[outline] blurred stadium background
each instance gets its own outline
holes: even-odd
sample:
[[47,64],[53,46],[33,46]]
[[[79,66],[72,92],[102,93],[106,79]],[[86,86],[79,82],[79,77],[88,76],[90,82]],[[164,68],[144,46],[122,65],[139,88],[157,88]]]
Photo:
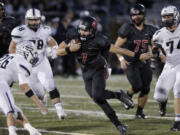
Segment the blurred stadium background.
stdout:
[[[157,27],[161,27],[160,12],[163,6],[170,4],[175,5],[178,9],[180,6],[180,0],[0,0],[6,4],[6,10],[7,14],[14,16],[18,20],[19,24],[24,23],[24,17],[26,10],[32,7],[39,9],[44,17],[42,17],[42,22],[52,27],[52,34],[59,44],[64,39],[67,28],[72,27],[76,27],[78,23],[79,18],[83,16],[88,14],[92,15],[96,17],[99,23],[98,28],[98,32],[101,32],[106,35],[110,38],[112,42],[116,41],[118,28],[125,22],[130,21],[129,14],[129,10],[132,5],[137,2],[144,4],[147,10],[146,15],[146,23],[154,25]],[[67,77],[70,75],[76,76],[77,74],[78,66],[73,56],[59,57],[55,60],[51,60],[52,65],[54,74],[63,75]],[[119,63],[115,55],[110,54],[109,59],[110,66],[112,67],[112,73],[116,74],[118,73],[122,73]],[[56,63],[56,66],[53,64]]]
[[[48,102],[49,112],[47,116],[42,116],[39,110],[22,93],[17,86],[13,86],[13,91],[15,98],[16,104],[22,108],[25,114],[33,125],[37,128],[41,130],[43,135],[54,135],[58,134],[63,135],[118,135],[117,131],[105,116],[99,107],[95,105],[85,92],[83,82],[81,76],[77,77],[77,74],[80,74],[78,66],[73,56],[69,57],[59,57],[54,60],[50,59],[54,74],[57,86],[59,88],[62,98],[62,100],[65,110],[68,114],[67,119],[60,121],[58,120],[50,102]],[[102,32],[110,38],[114,43],[117,36],[118,28],[125,22],[129,21],[129,9],[134,3],[138,2],[143,4],[147,7],[146,22],[161,28],[160,13],[163,6],[170,4],[177,6],[178,10],[180,7],[180,0],[0,0],[6,4],[6,13],[15,17],[19,23],[19,24],[24,23],[24,16],[27,9],[32,7],[40,9],[44,18],[42,18],[44,23],[51,26],[54,38],[55,38],[59,44],[64,38],[66,30],[69,27],[76,26],[79,18],[84,15],[89,13],[97,18],[99,22],[98,32]],[[167,117],[159,117],[158,107],[157,103],[153,100],[154,87],[156,80],[155,77],[152,83],[150,96],[147,104],[145,108],[145,112],[150,118],[146,120],[134,120],[135,109],[128,111],[124,110],[122,105],[116,100],[110,100],[110,102],[117,112],[120,119],[129,126],[128,135],[177,135],[180,133],[173,133],[169,131],[174,116],[173,109],[173,96],[171,92],[168,104],[167,113]],[[125,91],[128,87],[128,81],[124,75],[113,75],[108,81],[107,85],[109,89],[117,91],[122,87]],[[113,73],[116,74],[122,73],[119,63],[115,55],[109,55],[109,61],[110,65],[113,69]],[[7,135],[6,124],[5,117],[0,113],[0,135]],[[20,128],[18,128],[19,135],[27,135],[28,133]],[[137,98],[135,95],[134,100],[136,104]],[[69,78],[64,78],[70,75],[74,76]]]

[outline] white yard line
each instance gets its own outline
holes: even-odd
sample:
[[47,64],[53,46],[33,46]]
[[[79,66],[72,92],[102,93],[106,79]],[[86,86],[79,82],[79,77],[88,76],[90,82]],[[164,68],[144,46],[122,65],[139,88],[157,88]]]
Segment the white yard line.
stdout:
[[[39,132],[44,133],[50,133],[57,134],[70,135],[94,135],[96,134],[92,134],[78,133],[64,132],[58,131],[50,131],[42,129],[38,129]],[[16,128],[16,130],[23,131],[27,131],[23,128]],[[0,127],[0,130],[8,130],[8,128],[4,127]]]
[[[65,109],[66,114],[67,113],[71,113],[77,115],[86,115],[96,117],[102,117],[106,118],[106,115],[101,111],[92,111],[88,110],[90,111],[84,110],[77,110]],[[31,107],[27,105],[23,104],[25,105],[21,104],[16,104],[22,109],[34,111],[40,111],[38,107]],[[135,116],[132,114],[127,114],[117,113],[117,116],[121,117],[119,118],[122,119],[134,119]],[[148,118],[157,119],[172,120],[175,118],[173,117],[165,117],[157,116],[147,115]],[[48,110],[51,111],[56,112],[55,108],[49,107]]]
[[[73,98],[78,99],[76,98],[85,99],[89,98],[89,96],[83,96],[69,95],[62,95],[61,93],[61,97],[68,98]],[[25,94],[17,90],[13,90],[13,93],[17,95],[23,95]],[[156,101],[152,99],[148,99],[148,101],[146,102],[151,103],[158,103]],[[114,100],[115,101],[111,100],[110,100],[109,99],[110,103],[119,103],[121,102]],[[168,103],[174,103],[174,101],[172,100],[168,100]],[[134,103],[137,103],[136,99],[137,98],[133,99]]]

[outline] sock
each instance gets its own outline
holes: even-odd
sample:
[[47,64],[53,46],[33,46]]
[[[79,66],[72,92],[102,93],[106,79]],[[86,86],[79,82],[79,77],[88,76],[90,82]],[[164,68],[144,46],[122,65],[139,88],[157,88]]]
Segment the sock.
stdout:
[[62,105],[59,101],[58,103],[54,104],[55,108],[57,109],[61,108],[59,109],[62,109]]
[[175,114],[175,122],[178,121],[180,121],[180,114]]
[[16,133],[16,127],[14,126],[9,126],[8,129],[9,133]]
[[24,128],[28,131],[29,131],[33,128],[30,123],[26,123],[24,126]]
[[143,110],[143,108],[139,106],[138,107],[136,113],[138,114],[142,114]]
[[130,95],[127,90],[127,95],[132,98],[133,95]]

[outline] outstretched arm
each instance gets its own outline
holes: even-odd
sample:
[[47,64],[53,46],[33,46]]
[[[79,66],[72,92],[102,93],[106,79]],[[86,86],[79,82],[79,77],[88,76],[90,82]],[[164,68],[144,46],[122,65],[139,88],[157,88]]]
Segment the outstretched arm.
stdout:
[[37,97],[36,94],[35,96],[33,92],[27,83],[23,83],[25,84],[21,84],[20,87],[23,92],[24,92],[27,97],[31,98],[31,99],[41,110],[43,114],[47,114],[48,110],[47,109],[40,101]]

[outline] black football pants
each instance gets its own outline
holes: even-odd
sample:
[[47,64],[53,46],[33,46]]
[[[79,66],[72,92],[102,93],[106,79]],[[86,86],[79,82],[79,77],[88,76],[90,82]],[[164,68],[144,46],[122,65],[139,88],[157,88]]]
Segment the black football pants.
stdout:
[[132,86],[134,92],[136,93],[140,91],[144,95],[148,94],[150,90],[150,86],[152,79],[152,72],[151,68],[149,64],[145,64],[141,65],[137,63],[137,64],[130,65],[128,66],[126,74],[127,74],[127,77],[129,81]]
[[106,99],[117,98],[118,98],[119,94],[118,92],[114,92],[107,90],[105,90],[106,82],[105,78],[106,76],[106,70],[104,69],[98,69],[88,68],[84,68],[83,71],[83,79],[85,84],[85,88],[88,94],[94,101],[94,102],[100,106],[107,116],[115,126],[118,126],[120,123],[116,115],[114,110],[113,109],[106,100]]

